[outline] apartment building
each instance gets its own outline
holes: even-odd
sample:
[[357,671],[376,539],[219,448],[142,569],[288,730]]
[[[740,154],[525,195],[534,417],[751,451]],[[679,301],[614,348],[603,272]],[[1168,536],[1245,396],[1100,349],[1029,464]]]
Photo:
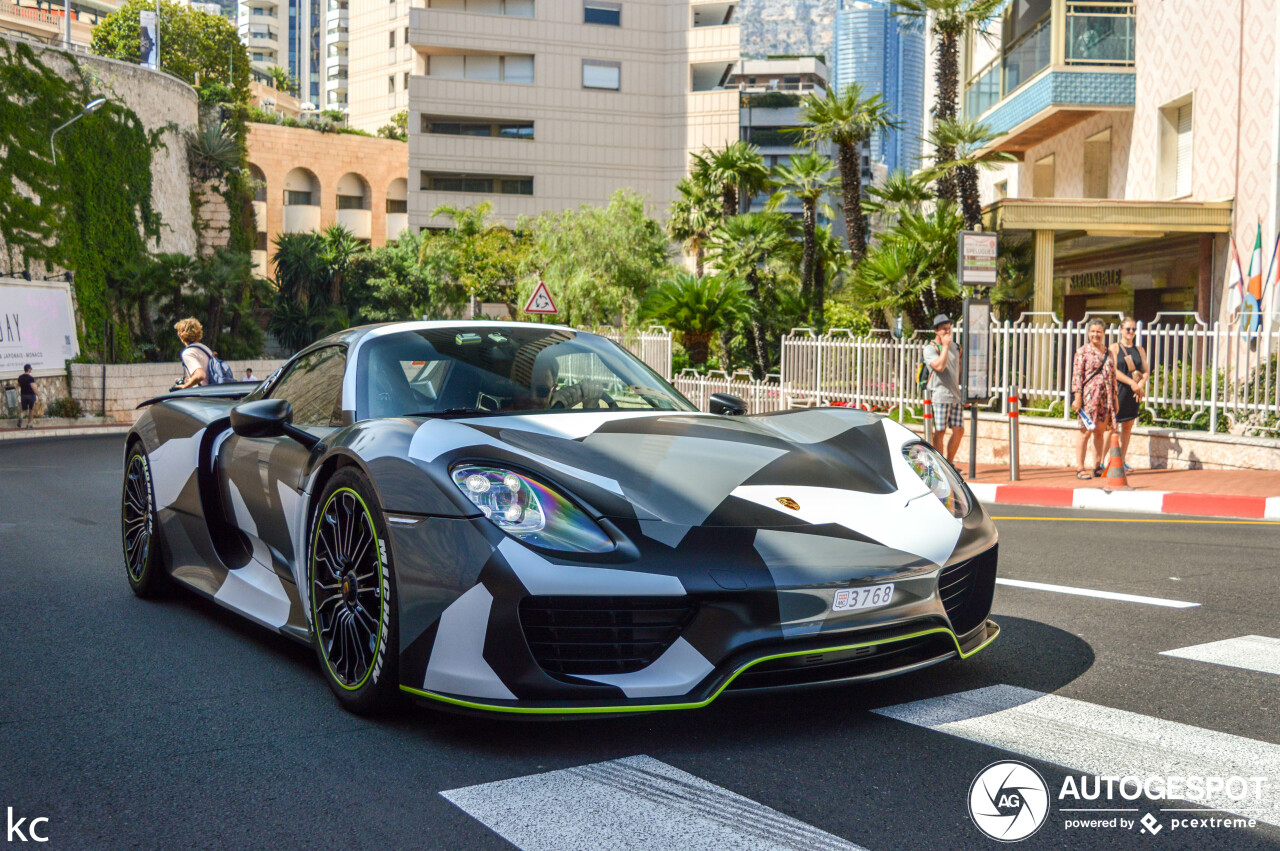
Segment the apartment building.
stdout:
[[239,33],[249,52],[254,78],[262,83],[268,81],[268,69],[275,65],[284,68],[298,81],[297,97],[319,109],[343,109],[346,103],[347,85],[348,0],[241,0],[238,9],[237,24]]
[[[416,67],[408,73],[410,226],[416,229],[446,225],[430,215],[439,206],[492,202],[496,219],[513,224],[518,216],[605,202],[616,189],[630,187],[651,201],[660,216],[673,198],[675,183],[687,172],[689,153],[739,138],[738,92],[726,84],[739,57],[736,0],[628,0],[428,0],[428,6],[409,9],[408,33]],[[401,78],[383,74],[388,109],[399,103]],[[355,108],[357,80],[353,72],[350,95]]]
[[[8,34],[47,44],[60,45],[67,41],[66,3],[62,0],[0,0],[0,30]],[[71,17],[69,35],[71,44],[87,47],[90,42],[92,30],[100,21],[122,4],[119,0],[75,0],[71,4]]]
[[911,29],[894,16],[888,0],[842,0],[837,11],[833,41],[832,86],[841,93],[853,83],[867,96],[880,95],[899,122],[899,126],[888,131],[874,133],[869,146],[871,160],[891,170],[901,169],[911,173],[919,167],[924,116],[925,36],[923,29]]
[[1246,266],[1260,224],[1267,257],[1277,232],[1280,201],[1280,51],[1280,2],[1269,0],[1126,2],[1076,2],[1072,0],[1021,0],[1007,8],[988,39],[974,33],[965,39],[962,60],[962,112],[1004,135],[992,146],[1016,156],[1016,161],[982,176],[987,226],[1000,232],[1005,249],[1032,240],[1035,260],[1034,310],[1078,320],[1089,314],[1127,312],[1148,323],[1160,314],[1195,314],[1207,322],[1223,316],[1223,289],[1229,278],[1229,236],[1233,234]]
[[[802,137],[794,131],[801,126],[801,100],[806,94],[824,96],[827,90],[827,66],[818,57],[797,57],[784,59],[743,60],[736,65],[726,83],[739,92],[739,138],[758,147],[766,165],[771,168],[788,163],[793,156],[808,150],[802,143]],[[867,186],[883,174],[883,169],[876,171],[865,149],[862,158],[862,181]],[[819,224],[832,226],[837,236],[844,236],[843,216],[828,217],[819,205]],[[755,213],[764,210],[771,193],[761,193],[747,201],[748,210]],[[802,204],[794,199],[788,199],[777,210],[798,218],[803,214]],[[821,203],[832,210],[837,209],[838,197],[824,196]],[[826,145],[821,152],[835,160],[834,146]]]
[[[375,133],[380,127],[390,124],[394,115],[409,108],[408,93],[410,75],[422,72],[424,63],[409,42],[410,0],[357,0],[351,8],[347,100],[349,126]],[[424,0],[413,0],[421,6]]]

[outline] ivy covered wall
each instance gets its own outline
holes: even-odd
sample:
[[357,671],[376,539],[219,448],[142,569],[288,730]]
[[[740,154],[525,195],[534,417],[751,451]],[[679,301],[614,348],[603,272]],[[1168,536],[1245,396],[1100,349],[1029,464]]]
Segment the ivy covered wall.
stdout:
[[[94,358],[102,349],[104,319],[116,310],[108,283],[110,274],[149,252],[195,253],[185,154],[181,134],[196,124],[196,93],[179,81],[113,60],[71,55],[0,38],[0,245],[0,274],[30,273],[34,278],[66,269],[74,270],[82,354]],[[101,96],[108,104],[56,134],[56,165],[48,137],[57,126],[78,114],[86,103]],[[116,358],[128,361],[133,343],[125,326],[116,333]]]

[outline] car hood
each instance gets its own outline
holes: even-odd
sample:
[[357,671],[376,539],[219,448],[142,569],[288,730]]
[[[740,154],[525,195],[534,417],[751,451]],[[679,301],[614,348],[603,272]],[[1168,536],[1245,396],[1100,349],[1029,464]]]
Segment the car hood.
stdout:
[[491,458],[545,473],[551,482],[571,492],[602,517],[637,519],[651,533],[662,523],[676,530],[698,527],[787,528],[838,525],[859,533],[875,526],[902,528],[893,538],[919,535],[919,523],[939,523],[958,532],[959,522],[935,499],[916,499],[930,493],[902,456],[901,445],[919,438],[892,420],[855,410],[822,407],[742,418],[696,413],[611,412],[575,412],[427,421],[415,436],[411,454],[424,461]]

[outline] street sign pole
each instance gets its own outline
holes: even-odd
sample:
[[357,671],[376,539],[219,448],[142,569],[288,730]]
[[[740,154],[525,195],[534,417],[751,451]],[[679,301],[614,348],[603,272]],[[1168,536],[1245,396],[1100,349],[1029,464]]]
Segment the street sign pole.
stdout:
[[[964,341],[961,351],[962,400],[969,405],[970,425],[969,480],[976,478],[977,433],[978,421],[976,403],[989,394],[990,346],[990,301],[976,296],[982,289],[996,284],[997,260],[997,238],[995,234],[965,230],[958,233],[957,270],[957,281],[966,293],[963,304]],[[982,362],[974,365],[972,356],[974,352],[982,352]],[[972,373],[975,366],[981,369],[982,382],[978,382]]]

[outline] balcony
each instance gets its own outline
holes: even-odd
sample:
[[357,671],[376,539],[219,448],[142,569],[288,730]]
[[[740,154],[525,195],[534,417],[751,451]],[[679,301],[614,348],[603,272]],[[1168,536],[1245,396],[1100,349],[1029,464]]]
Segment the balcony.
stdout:
[[401,233],[409,229],[408,213],[386,213],[386,238],[388,241],[396,239]]
[[1090,0],[1056,5],[1052,13],[1004,48],[999,55],[970,75],[962,96],[964,116],[979,120],[995,132],[1006,134],[993,149],[1019,154],[1101,111],[1132,109],[1135,101],[1136,79],[1134,69],[1134,11],[1132,2],[1098,2]]
[[300,233],[315,232],[321,230],[321,207],[313,205],[286,205],[283,210],[284,214],[283,229],[284,233]]
[[265,250],[255,250],[251,252],[254,274],[259,277],[265,278],[269,277],[268,260],[268,252]]
[[259,232],[265,232],[267,222],[266,201],[255,200],[253,203],[256,225]]
[[358,239],[371,239],[372,227],[371,211],[366,209],[337,209],[335,218],[336,223],[346,228]]

